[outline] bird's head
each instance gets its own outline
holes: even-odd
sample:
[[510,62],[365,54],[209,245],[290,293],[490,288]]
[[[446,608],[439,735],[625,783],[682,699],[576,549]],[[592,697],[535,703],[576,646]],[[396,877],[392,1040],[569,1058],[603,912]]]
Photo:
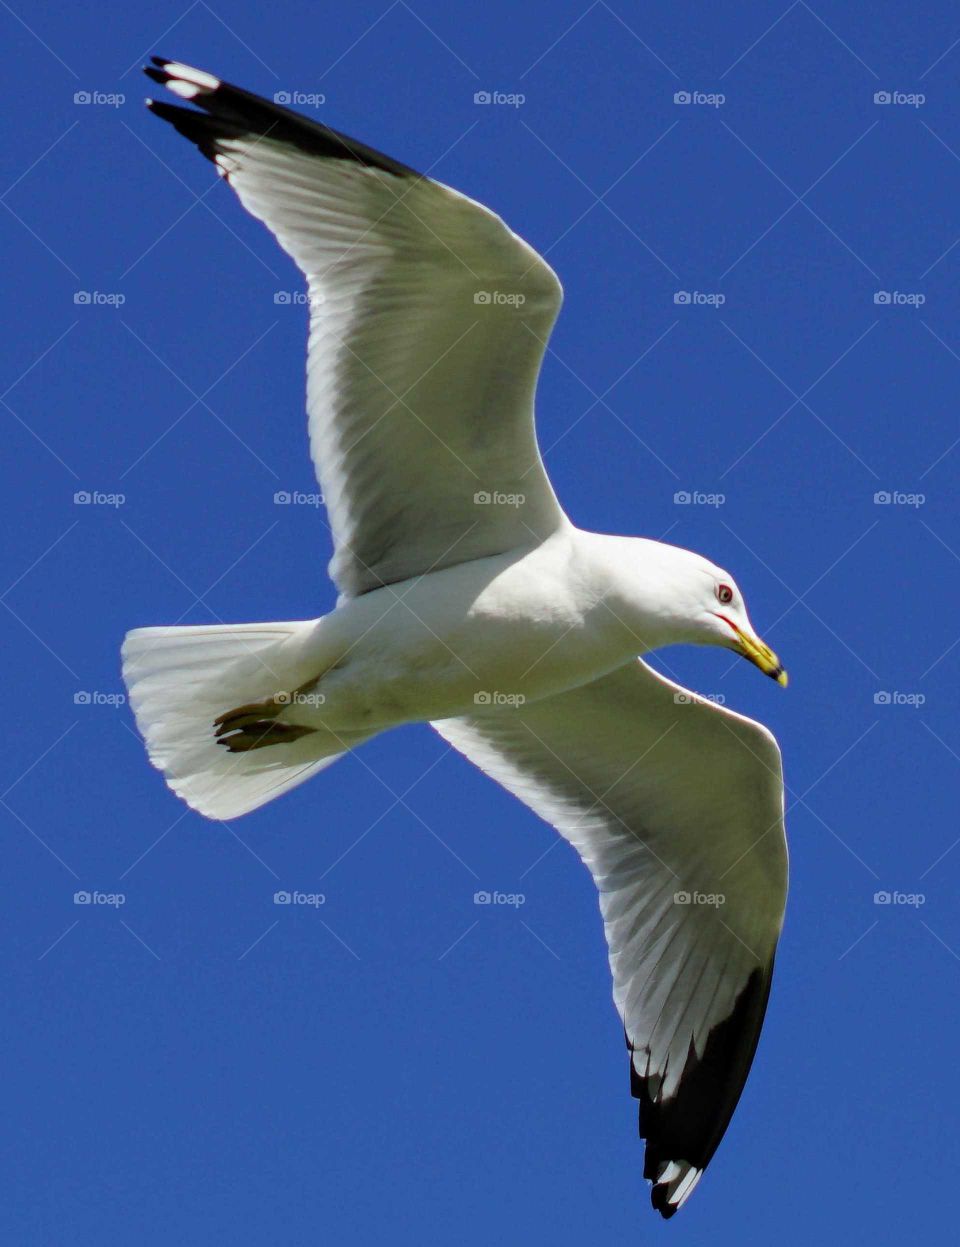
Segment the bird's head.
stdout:
[[661,645],[676,642],[718,645],[734,651],[748,659],[782,686],[787,685],[787,675],[777,656],[759,637],[750,621],[742,593],[731,575],[705,558],[688,550],[642,539],[642,572],[637,582],[640,592],[637,601],[662,631]]
[[742,592],[728,573],[703,560],[699,598],[699,623],[704,635],[702,640],[733,650],[753,663],[765,674],[776,680],[782,686],[787,686],[787,674],[778,657],[759,637],[749,619]]

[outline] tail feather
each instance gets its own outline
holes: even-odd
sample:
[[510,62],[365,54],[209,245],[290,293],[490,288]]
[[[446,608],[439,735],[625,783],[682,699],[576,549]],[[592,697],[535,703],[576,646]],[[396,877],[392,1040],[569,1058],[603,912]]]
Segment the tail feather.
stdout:
[[123,676],[138,727],[145,740],[151,762],[162,771],[170,788],[198,812],[215,819],[229,819],[251,811],[307,780],[367,737],[355,735],[343,736],[322,728],[269,747],[233,753],[219,746],[213,721],[234,705],[268,697],[296,686],[304,677],[301,643],[316,624],[303,622],[136,629],[126,635],[122,651]]

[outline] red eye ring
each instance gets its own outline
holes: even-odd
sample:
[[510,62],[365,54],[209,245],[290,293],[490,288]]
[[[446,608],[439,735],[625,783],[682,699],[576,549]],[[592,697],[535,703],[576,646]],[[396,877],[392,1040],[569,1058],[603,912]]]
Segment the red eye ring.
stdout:
[[721,583],[717,588],[716,593],[717,598],[720,603],[725,605],[732,602],[734,595],[733,589],[725,583]]

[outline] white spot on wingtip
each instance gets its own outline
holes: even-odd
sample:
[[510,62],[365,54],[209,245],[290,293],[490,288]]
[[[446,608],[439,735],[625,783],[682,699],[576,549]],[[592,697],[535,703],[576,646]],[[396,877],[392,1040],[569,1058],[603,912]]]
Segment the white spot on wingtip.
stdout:
[[672,1187],[667,1194],[666,1201],[673,1210],[680,1208],[696,1187],[703,1172],[685,1161],[671,1161],[662,1166],[656,1180],[657,1185]]
[[701,1177],[702,1171],[691,1167],[683,1178],[670,1198],[670,1202],[679,1208],[691,1194]]
[[165,84],[170,91],[180,97],[191,101],[202,89],[195,84],[176,79],[172,79]]
[[[221,84],[219,79],[204,71],[176,62],[164,62],[163,69],[174,78],[182,80],[200,90],[211,91],[218,89]],[[175,89],[175,84],[171,82],[167,84],[170,89]]]

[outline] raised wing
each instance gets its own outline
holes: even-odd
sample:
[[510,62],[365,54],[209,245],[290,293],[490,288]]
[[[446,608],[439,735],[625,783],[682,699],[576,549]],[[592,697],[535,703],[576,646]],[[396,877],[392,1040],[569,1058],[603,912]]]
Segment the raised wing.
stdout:
[[761,725],[701,699],[664,679],[639,660],[591,684],[511,711],[501,710],[433,724],[442,736],[559,831],[578,851],[598,886],[617,1003],[631,1054],[631,1090],[639,1100],[640,1133],[646,1140],[644,1176],[653,1182],[652,1203],[667,1218],[691,1193],[727,1127],[750,1068],[763,1020],[786,898],[787,866],[780,754],[774,738]]
[[326,127],[195,69],[156,58],[148,75],[205,112],[153,102],[149,105],[215,162],[248,210],[267,225],[307,277],[311,307],[307,384],[311,450],[331,522],[335,551],[329,571],[343,595],[352,596],[438,568],[538,543],[565,521],[539,456],[533,418],[534,392],[545,346],[561,304],[561,287],[551,268],[492,212],[452,190]]

